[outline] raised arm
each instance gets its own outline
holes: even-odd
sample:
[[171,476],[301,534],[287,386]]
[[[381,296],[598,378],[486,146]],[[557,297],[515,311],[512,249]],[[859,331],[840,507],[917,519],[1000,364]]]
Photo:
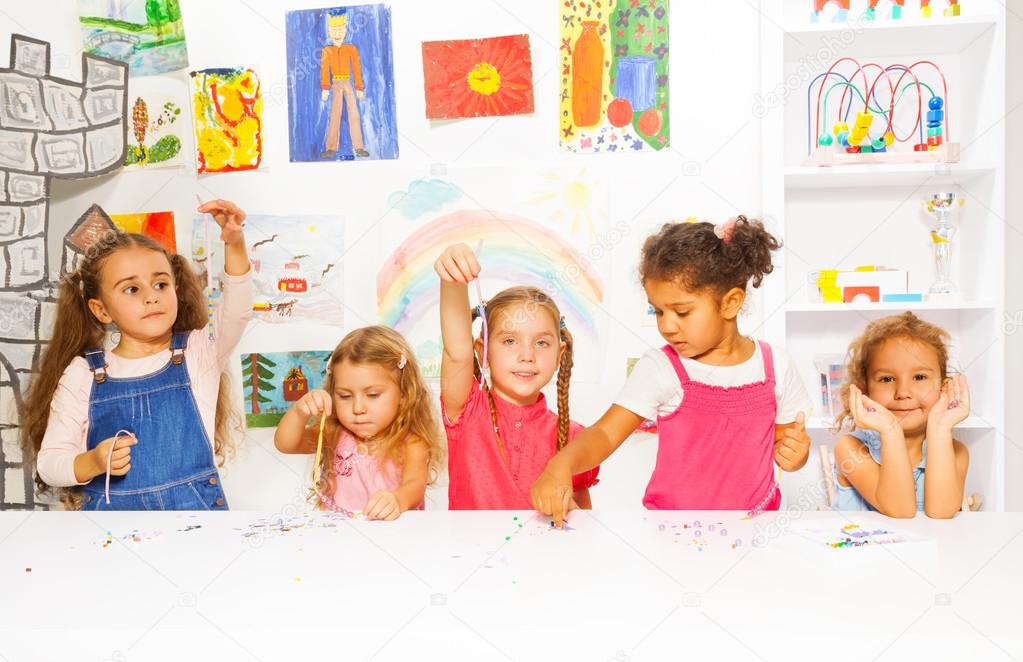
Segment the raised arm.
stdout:
[[856,438],[848,435],[843,437],[836,443],[835,452],[836,463],[840,477],[856,489],[877,511],[890,517],[911,518],[916,515],[916,490],[904,436],[898,420],[891,412],[866,396],[853,385],[850,389],[850,409],[857,427],[878,431],[881,439],[881,464],[875,462],[866,447]]
[[448,248],[435,262],[435,269],[440,278],[440,317],[443,345],[441,368],[441,390],[446,414],[451,421],[456,420],[461,413],[467,399],[473,381],[474,353],[472,331],[472,321],[468,293],[468,283],[478,277],[481,269],[475,255],[470,247],[465,244],[457,244]]
[[927,516],[934,518],[950,518],[961,509],[965,483],[969,462],[969,454],[967,448],[952,437],[953,428],[967,418],[970,412],[970,394],[965,375],[957,375],[944,384],[941,394],[929,413],[927,428],[926,471],[924,475],[924,509]]

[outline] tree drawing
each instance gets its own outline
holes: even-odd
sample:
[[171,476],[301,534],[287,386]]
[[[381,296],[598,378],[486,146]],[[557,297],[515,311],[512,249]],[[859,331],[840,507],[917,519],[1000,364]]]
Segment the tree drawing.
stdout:
[[251,403],[251,414],[261,414],[260,404],[273,401],[263,393],[277,388],[272,381],[275,373],[270,369],[278,366],[274,361],[258,353],[253,353],[242,359],[242,374],[244,378],[243,387],[248,390],[248,397]]

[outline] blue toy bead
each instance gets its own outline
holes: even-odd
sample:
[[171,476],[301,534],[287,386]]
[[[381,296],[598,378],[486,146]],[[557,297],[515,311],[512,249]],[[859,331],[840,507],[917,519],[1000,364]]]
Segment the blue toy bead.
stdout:
[[837,139],[840,145],[844,147],[849,147],[849,135],[847,131],[842,131],[837,134]]
[[929,99],[928,105],[929,109],[934,110],[938,110],[942,109],[943,105],[943,99],[938,96],[934,96]]
[[929,110],[927,114],[927,119],[928,123],[933,122],[941,122],[944,118],[944,114],[943,110],[938,109],[934,110]]
[[831,135],[827,134],[821,134],[818,140],[818,145],[825,147],[831,146],[833,143],[833,139]]

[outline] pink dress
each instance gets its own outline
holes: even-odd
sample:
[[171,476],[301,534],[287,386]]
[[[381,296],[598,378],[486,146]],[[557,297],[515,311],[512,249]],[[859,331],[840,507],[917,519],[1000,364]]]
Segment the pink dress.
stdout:
[[674,367],[682,385],[684,396],[678,408],[671,415],[658,417],[658,450],[655,468],[648,485],[643,502],[648,509],[690,510],[778,510],[781,495],[774,480],[774,435],[776,411],[775,378],[770,345],[760,342],[765,373],[764,381],[727,388],[691,381],[675,349],[669,344],[662,348]]
[[[518,406],[494,394],[494,399],[501,439],[508,456],[503,458],[497,445],[487,394],[479,388],[479,382],[475,380],[459,418],[452,423],[444,411],[444,421],[448,442],[449,476],[449,510],[531,510],[533,506],[530,494],[531,487],[556,452],[558,415],[548,409],[543,393],[532,405]],[[591,470],[573,477],[574,490],[596,485],[599,466]],[[569,442],[583,427],[573,421],[569,430]]]
[[354,436],[346,430],[342,429],[335,451],[334,462],[333,494],[320,494],[323,509],[344,511],[350,513],[363,511],[369,499],[379,491],[384,490],[393,492],[400,487],[402,480],[402,468],[388,460],[379,460],[372,455],[360,453],[358,449],[358,443]]

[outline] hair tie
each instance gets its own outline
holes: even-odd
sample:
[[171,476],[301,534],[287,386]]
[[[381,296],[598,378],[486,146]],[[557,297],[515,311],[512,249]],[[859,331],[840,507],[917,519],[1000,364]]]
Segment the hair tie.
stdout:
[[403,353],[401,353],[397,366],[398,370],[403,370],[407,363],[407,356]]
[[559,327],[560,329],[564,329],[567,327],[564,316],[562,316],[564,315],[560,316]]
[[715,226],[714,231],[715,235],[725,244],[730,244],[738,221],[741,217],[733,218],[726,222]]

